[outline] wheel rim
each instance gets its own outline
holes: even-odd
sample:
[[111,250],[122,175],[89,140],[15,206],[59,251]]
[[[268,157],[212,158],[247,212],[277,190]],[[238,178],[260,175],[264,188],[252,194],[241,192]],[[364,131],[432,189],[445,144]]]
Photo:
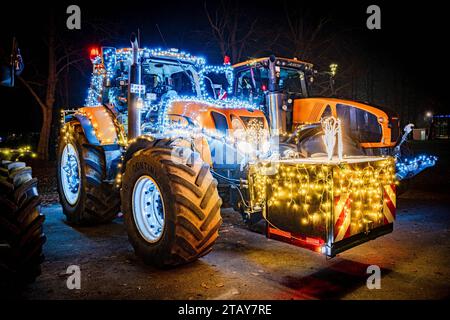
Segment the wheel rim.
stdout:
[[64,195],[65,198],[70,205],[74,205],[78,200],[80,193],[80,178],[81,174],[80,169],[80,163],[78,153],[74,146],[70,143],[65,145],[61,158],[60,173],[60,178]]
[[140,177],[136,182],[133,189],[132,200],[133,217],[137,228],[142,237],[148,242],[153,243],[157,242],[161,238],[164,229],[165,213],[163,199],[159,188],[154,179],[146,175]]

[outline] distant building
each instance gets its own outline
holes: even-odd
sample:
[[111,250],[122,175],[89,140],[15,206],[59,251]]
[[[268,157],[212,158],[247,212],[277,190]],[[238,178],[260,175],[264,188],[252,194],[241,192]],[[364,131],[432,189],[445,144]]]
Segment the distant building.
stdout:
[[433,115],[432,122],[432,138],[435,139],[449,139],[450,135],[449,134],[449,128],[450,114],[444,115],[440,114],[437,115]]

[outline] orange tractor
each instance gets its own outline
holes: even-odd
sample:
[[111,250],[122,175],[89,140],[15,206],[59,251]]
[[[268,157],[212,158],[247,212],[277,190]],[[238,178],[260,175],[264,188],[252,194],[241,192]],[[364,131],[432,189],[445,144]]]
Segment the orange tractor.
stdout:
[[[223,197],[238,209],[250,225],[261,219],[266,222],[268,236],[313,249],[330,256],[391,231],[395,214],[395,169],[392,157],[380,155],[369,157],[363,153],[369,148],[389,148],[393,146],[398,125],[390,114],[370,106],[341,100],[307,98],[308,79],[312,74],[312,66],[295,60],[270,58],[256,60],[233,66],[208,66],[203,59],[174,49],[168,50],[139,48],[135,36],[131,38],[132,48],[119,49],[107,47],[92,51],[93,73],[86,107],[63,111],[63,125],[59,142],[57,176],[61,204],[69,222],[76,224],[106,223],[122,211],[129,239],[136,252],[145,262],[159,266],[171,266],[190,262],[210,252],[217,238],[222,221],[220,213]],[[347,128],[365,140],[353,145],[357,156],[344,146],[345,159],[324,158],[320,131],[315,123],[327,115],[341,117],[344,133]]]
[[[340,99],[310,96],[310,87],[313,83],[315,74],[312,64],[293,59],[277,58],[273,57],[267,58],[260,58],[239,63],[233,66],[236,76],[234,87],[237,98],[253,100],[268,110],[277,110],[275,114],[271,115],[279,124],[283,135],[293,133],[298,127],[319,123],[322,118],[332,116],[341,119],[347,135],[358,143],[355,147],[359,148],[361,154],[372,155],[388,155],[392,153],[392,149],[396,146],[400,130],[400,125],[398,115],[386,108],[376,107],[364,103]],[[277,108],[270,108],[268,104],[276,104]]]

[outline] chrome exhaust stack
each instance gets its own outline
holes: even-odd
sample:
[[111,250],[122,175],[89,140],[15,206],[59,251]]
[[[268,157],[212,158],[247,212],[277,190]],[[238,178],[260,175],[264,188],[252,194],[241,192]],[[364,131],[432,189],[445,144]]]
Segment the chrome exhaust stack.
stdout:
[[267,108],[270,128],[272,137],[278,137],[283,130],[282,117],[281,110],[282,112],[283,94],[278,91],[277,72],[275,64],[276,58],[273,54],[269,59],[269,80],[267,97]]
[[135,33],[132,33],[130,38],[132,51],[132,59],[129,70],[128,89],[128,96],[127,100],[128,104],[128,139],[132,139],[140,136],[141,120],[139,106],[140,96],[142,92],[141,79],[141,67],[139,55],[139,46],[138,39]]

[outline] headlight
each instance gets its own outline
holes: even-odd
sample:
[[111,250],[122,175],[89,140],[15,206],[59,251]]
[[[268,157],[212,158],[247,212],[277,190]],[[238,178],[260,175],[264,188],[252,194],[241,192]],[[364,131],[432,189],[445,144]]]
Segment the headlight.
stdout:
[[245,130],[245,128],[242,122],[238,118],[234,117],[233,116],[232,123],[232,128],[235,130]]
[[254,153],[255,150],[253,146],[249,143],[245,141],[240,141],[237,143],[237,147],[239,151],[243,154],[250,154]]
[[242,121],[237,118],[233,117],[232,122],[232,132],[235,139],[240,140],[244,140],[246,136],[246,131]]
[[264,154],[268,152],[269,151],[271,147],[271,143],[270,143],[269,139],[267,139],[263,141],[261,150]]

